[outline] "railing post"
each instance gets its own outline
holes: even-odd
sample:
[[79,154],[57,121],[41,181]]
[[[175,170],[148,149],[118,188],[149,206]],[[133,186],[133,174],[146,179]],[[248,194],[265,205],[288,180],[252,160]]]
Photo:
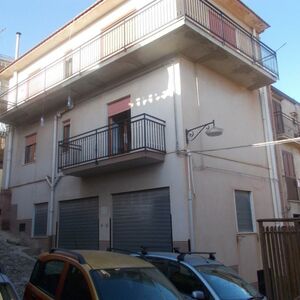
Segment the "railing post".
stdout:
[[186,14],[186,1],[188,0],[176,0],[176,4],[177,14],[178,17],[185,16]]
[[222,43],[224,46],[225,42],[225,38],[224,25],[224,20],[223,13],[220,14],[221,19],[221,23],[222,37]]
[[96,128],[95,133],[95,137],[96,135],[95,142],[95,162],[97,165],[98,161],[97,162],[98,154],[98,131]]
[[144,112],[143,116],[144,124],[144,149],[146,149],[146,115]]

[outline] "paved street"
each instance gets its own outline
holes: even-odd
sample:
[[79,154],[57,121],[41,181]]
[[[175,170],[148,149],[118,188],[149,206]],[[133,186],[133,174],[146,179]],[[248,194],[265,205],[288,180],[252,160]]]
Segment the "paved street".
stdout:
[[15,245],[6,242],[9,237],[6,232],[0,231],[0,263],[1,269],[3,269],[5,274],[9,277],[14,284],[20,297],[22,298],[23,294],[24,287],[29,278],[30,275],[36,259],[34,259],[22,251],[27,248]]

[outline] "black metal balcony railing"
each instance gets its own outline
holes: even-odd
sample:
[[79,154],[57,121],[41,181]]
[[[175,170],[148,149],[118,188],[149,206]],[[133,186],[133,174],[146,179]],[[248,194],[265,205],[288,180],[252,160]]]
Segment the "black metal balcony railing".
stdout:
[[260,67],[276,77],[278,76],[276,53],[271,49],[207,1],[203,0],[158,0],[152,2],[134,13],[128,17],[116,23],[113,27],[108,29],[86,42],[70,53],[54,61],[49,63],[37,73],[0,94],[0,99],[5,100],[7,105],[1,105],[1,111],[4,112],[21,104],[78,74],[91,69],[97,64],[106,60],[119,53],[124,51],[140,42],[151,35],[165,28],[180,19],[185,18],[204,30],[229,47],[242,55],[252,63]]
[[159,119],[146,114],[139,115],[115,124],[106,126],[80,134],[65,140],[59,141],[58,146],[58,169],[63,170],[61,169],[82,165],[93,162],[98,163],[96,162],[123,154],[141,151],[151,151],[165,153],[165,121]]
[[291,117],[281,112],[275,112],[274,114],[275,124],[276,134],[279,135],[283,135],[287,137],[293,138],[296,137],[300,137],[300,124],[298,121]]

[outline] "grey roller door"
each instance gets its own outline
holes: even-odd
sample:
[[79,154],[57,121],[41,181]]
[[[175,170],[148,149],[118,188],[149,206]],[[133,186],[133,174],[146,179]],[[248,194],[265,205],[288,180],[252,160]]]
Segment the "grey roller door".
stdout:
[[64,201],[60,202],[59,207],[59,247],[69,249],[99,249],[99,209],[98,198],[87,198],[85,199],[81,199],[68,201]]
[[112,231],[113,235],[113,247],[118,248],[132,250],[139,250],[142,245],[156,251],[172,251],[172,231],[171,226],[170,203],[169,188],[163,188],[161,189],[150,190],[113,195],[113,227]]

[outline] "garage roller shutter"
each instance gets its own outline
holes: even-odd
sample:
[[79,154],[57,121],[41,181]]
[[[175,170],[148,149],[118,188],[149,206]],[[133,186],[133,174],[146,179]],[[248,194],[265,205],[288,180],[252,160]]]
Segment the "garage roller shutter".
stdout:
[[140,250],[141,245],[147,247],[151,250],[160,251],[172,251],[172,231],[171,226],[170,203],[169,188],[162,188],[164,189],[159,189],[143,191],[113,195],[113,247],[118,248],[132,250]]
[[64,201],[60,202],[59,213],[59,247],[69,249],[99,249],[99,209],[98,198],[88,198],[86,199],[81,199],[68,201]]

